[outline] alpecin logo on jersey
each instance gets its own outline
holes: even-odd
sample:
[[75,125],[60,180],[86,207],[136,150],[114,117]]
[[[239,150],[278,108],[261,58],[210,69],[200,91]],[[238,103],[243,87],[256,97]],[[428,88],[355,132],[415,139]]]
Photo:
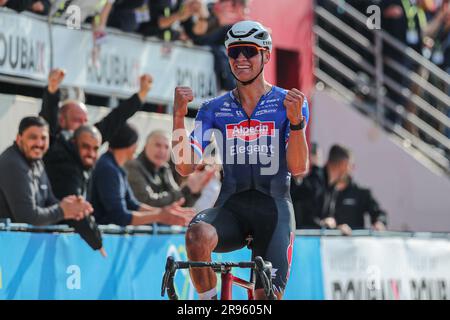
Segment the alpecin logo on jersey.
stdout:
[[275,137],[275,121],[269,121],[249,120],[244,120],[238,123],[230,124],[226,124],[226,133],[227,139],[233,139],[237,138],[246,141],[254,141],[258,139],[262,136],[268,136]]

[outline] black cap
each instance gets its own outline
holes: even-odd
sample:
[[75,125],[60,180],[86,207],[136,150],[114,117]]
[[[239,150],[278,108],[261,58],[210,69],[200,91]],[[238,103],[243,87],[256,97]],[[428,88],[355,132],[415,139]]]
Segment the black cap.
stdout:
[[109,142],[109,144],[110,148],[114,149],[118,149],[127,148],[131,146],[137,142],[138,138],[138,132],[136,128],[130,124],[129,123],[125,123],[124,125],[120,127],[112,137]]

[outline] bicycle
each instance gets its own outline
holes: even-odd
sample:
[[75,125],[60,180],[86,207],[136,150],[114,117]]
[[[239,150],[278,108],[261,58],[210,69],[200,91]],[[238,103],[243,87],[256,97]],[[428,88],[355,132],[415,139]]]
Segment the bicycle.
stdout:
[[252,262],[204,262],[182,261],[175,261],[173,257],[169,256],[166,262],[165,272],[162,281],[161,294],[162,298],[166,292],[170,300],[178,300],[174,285],[174,279],[176,271],[180,269],[188,269],[192,267],[199,268],[208,267],[212,268],[215,272],[221,273],[221,300],[232,300],[232,285],[234,284],[247,289],[248,299],[250,300],[254,300],[254,290],[255,286],[253,281],[247,281],[238,277],[235,277],[231,272],[232,268],[236,267],[241,268],[249,268],[255,271],[256,274],[262,282],[266,297],[270,300],[275,300],[277,299],[272,286],[272,264],[258,256]]

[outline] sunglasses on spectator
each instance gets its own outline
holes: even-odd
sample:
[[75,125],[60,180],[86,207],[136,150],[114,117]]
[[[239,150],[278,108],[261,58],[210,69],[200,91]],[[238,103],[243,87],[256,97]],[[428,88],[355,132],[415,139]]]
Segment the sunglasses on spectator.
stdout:
[[240,44],[238,45],[233,45],[228,47],[227,54],[229,58],[236,59],[241,53],[243,54],[245,58],[249,59],[253,57],[259,53],[259,51],[263,51],[267,49],[263,48],[262,48],[256,45],[250,44]]

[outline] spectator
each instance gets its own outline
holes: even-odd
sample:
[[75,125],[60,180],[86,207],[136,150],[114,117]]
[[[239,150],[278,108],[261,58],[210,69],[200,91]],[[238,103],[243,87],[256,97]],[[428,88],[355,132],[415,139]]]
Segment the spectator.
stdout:
[[[40,115],[50,123],[50,149],[44,158],[44,163],[56,196],[61,198],[69,194],[84,194],[86,190],[86,179],[97,158],[97,150],[85,159],[79,158],[83,147],[81,139],[89,139],[89,134],[79,135],[77,141],[73,141],[73,132],[81,126],[86,124],[88,120],[87,110],[84,104],[78,101],[71,100],[63,102],[61,108],[57,108],[61,97],[59,87],[65,76],[64,71],[60,69],[56,69],[50,72],[48,85],[44,92],[42,107]],[[109,141],[119,127],[130,117],[140,110],[152,85],[152,76],[143,74],[140,79],[140,87],[139,92],[133,95],[111,111],[108,115],[94,125],[100,134],[94,133],[97,139],[103,137],[103,143]],[[97,147],[91,144],[92,149]]]
[[42,158],[49,146],[49,128],[45,120],[39,117],[26,117],[21,120],[15,143],[0,155],[0,173],[2,177],[0,181],[0,218],[9,218],[15,223],[26,223],[34,225],[46,225],[55,223],[64,219],[74,219],[79,220],[93,211],[91,205],[79,196],[68,196],[59,201],[54,196],[43,165]]
[[94,210],[94,214],[98,222],[102,224],[116,224],[121,226],[150,224],[156,222],[172,225],[177,225],[186,226],[188,222],[193,218],[194,214],[193,209],[179,208],[182,201],[176,202],[170,206],[162,208],[155,208],[137,201],[128,183],[126,174],[122,167],[128,161],[132,159],[137,146],[138,134],[135,128],[128,124],[124,124],[110,140],[110,150],[101,157],[93,171],[90,192],[90,197]]
[[125,168],[128,175],[128,179],[130,186],[139,202],[155,207],[163,207],[174,203],[182,198],[185,198],[185,206],[192,207],[200,195],[203,188],[208,182],[214,171],[202,172],[198,172],[187,179],[187,183],[180,188],[175,181],[170,167],[168,163],[170,156],[169,138],[165,132],[160,130],[151,132],[147,138],[145,148],[137,158],[130,161],[125,164]]
[[378,231],[385,230],[386,222],[386,214],[379,208],[378,204],[371,194],[370,190],[362,188],[352,181],[351,176],[351,172],[353,168],[353,162],[351,152],[346,148],[339,145],[333,145],[330,150],[327,164],[323,171],[324,192],[318,198],[318,205],[316,209],[321,219],[320,225],[331,229],[338,228],[345,235],[350,235],[353,229],[364,229],[364,214],[369,213],[373,228]]
[[364,229],[364,214],[369,213],[371,218],[372,227],[376,230],[384,230],[386,223],[386,214],[380,208],[368,189],[362,188],[352,181],[350,176],[353,165],[351,153],[348,149],[339,145],[333,145],[330,150],[327,162],[325,167],[312,166],[309,174],[303,180],[300,185],[293,185],[291,190],[297,223],[297,228],[301,229],[305,229],[325,227],[333,229],[337,227],[345,234],[351,234],[351,229]]
[[208,28],[205,34],[201,35],[194,35],[192,39],[195,45],[209,45],[214,56],[214,69],[219,81],[220,88],[223,90],[231,90],[235,88],[236,84],[233,75],[230,71],[227,54],[223,44],[226,34],[233,24],[240,21],[248,19],[248,0],[219,0],[214,3],[212,7],[210,7],[210,17],[208,21]]
[[50,0],[0,0],[0,7],[5,6],[18,12],[21,12],[26,10],[31,11],[38,14],[44,15],[48,15],[50,8]]
[[115,0],[56,0],[50,13],[51,16],[69,18],[72,12],[66,10],[71,6],[75,6],[79,8],[80,15],[80,22],[83,23],[92,19],[92,25],[94,44],[98,44],[103,41],[106,35],[105,30],[109,15]]
[[[88,120],[86,108],[81,102],[71,100],[64,102],[62,107],[58,109],[58,105],[60,98],[60,92],[59,87],[64,78],[64,70],[56,69],[50,72],[48,86],[44,91],[43,104],[40,114],[50,122],[50,148],[44,159],[46,169],[56,197],[60,199],[68,195],[87,195],[87,186],[91,171],[98,157],[98,150],[102,142],[108,141],[115,131],[119,127],[140,108],[151,86],[152,80],[149,75],[142,75],[140,83],[140,91],[111,112],[94,126],[84,126]],[[101,235],[93,217],[89,216],[80,221],[64,221],[70,226],[95,250],[100,249],[102,254],[106,255],[102,247]]]
[[156,36],[166,41],[181,40],[186,40],[195,36],[204,34],[207,30],[208,24],[207,22],[209,13],[203,0],[155,0],[149,2],[150,17],[150,21],[141,25],[139,32],[146,36]]
[[317,143],[312,143],[310,151],[310,167],[308,175],[305,177],[294,177],[291,181],[291,194],[296,220],[296,229],[315,229],[320,228],[320,221],[317,208],[319,207],[320,196],[323,191],[324,185],[324,181],[323,171],[320,167],[321,155],[321,151]]
[[[395,38],[403,44],[412,48],[420,54],[422,54],[423,45],[422,41],[423,35],[423,29],[426,25],[426,15],[422,5],[422,1],[404,0],[381,0],[382,20],[382,27]],[[388,43],[384,43],[384,55],[394,60],[406,68],[412,70],[416,70],[418,66],[396,49],[391,47]],[[406,108],[409,112],[416,113],[417,109],[415,105],[407,103],[407,99],[387,85],[387,95],[393,102]],[[384,69],[385,75],[395,82],[408,88],[412,87],[410,81],[401,74],[385,64]],[[400,119],[395,111],[387,109],[386,114],[387,119],[396,124],[400,124]],[[416,135],[418,134],[414,127],[408,121],[404,125],[407,130]]]
[[[424,43],[426,46],[426,57],[442,69],[450,73],[450,6],[448,1],[444,1],[436,10],[428,12],[428,18],[429,22],[424,30]],[[450,115],[449,106],[430,96],[416,84],[412,91],[418,95],[426,98],[429,103],[446,115]],[[421,66],[419,73],[426,79],[444,92],[450,93],[448,83],[436,77],[425,68]],[[420,113],[423,119],[432,126],[444,134],[448,136],[447,128],[442,124],[438,122],[432,117],[425,113]],[[425,135],[424,140],[429,140]]]
[[139,26],[143,23],[150,21],[150,15],[148,5],[148,0],[116,0],[114,4],[108,20],[108,26],[114,27],[126,32],[134,32],[138,30]]

